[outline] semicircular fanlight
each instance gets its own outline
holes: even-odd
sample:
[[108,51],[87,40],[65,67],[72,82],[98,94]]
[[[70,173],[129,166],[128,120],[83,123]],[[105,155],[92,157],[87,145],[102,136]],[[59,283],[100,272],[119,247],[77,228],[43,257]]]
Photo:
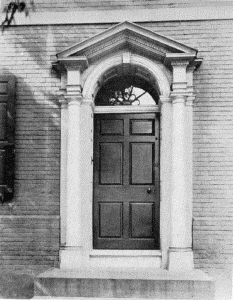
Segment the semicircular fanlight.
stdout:
[[142,80],[135,80],[135,77],[131,76],[119,76],[121,77],[116,77],[109,80],[102,86],[98,92],[94,103],[98,106],[109,106],[130,105],[156,105],[158,97],[157,93],[146,81]]

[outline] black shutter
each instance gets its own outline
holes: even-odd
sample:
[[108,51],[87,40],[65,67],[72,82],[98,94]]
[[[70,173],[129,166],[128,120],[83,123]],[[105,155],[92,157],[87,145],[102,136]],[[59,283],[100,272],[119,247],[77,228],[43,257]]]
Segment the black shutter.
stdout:
[[8,201],[12,199],[14,194],[14,139],[15,117],[15,77],[11,76],[0,76],[0,202]]

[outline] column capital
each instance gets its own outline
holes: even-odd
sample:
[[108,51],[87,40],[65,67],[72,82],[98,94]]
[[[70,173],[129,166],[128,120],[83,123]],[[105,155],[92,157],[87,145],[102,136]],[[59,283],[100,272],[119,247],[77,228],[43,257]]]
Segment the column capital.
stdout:
[[80,70],[80,72],[81,72],[88,67],[88,61],[86,57],[84,56],[80,56],[78,57],[74,57],[58,58],[58,62],[68,70]]
[[172,62],[171,60],[171,64],[173,67],[180,66],[178,67],[182,66],[186,68],[189,64],[189,61],[187,60],[173,60]]
[[84,98],[83,99],[83,103],[82,101],[83,105],[88,106],[90,106],[93,112],[94,110],[94,106],[95,108],[94,101],[92,99]]
[[167,62],[172,64],[173,65],[187,65],[191,62],[195,60],[196,56],[196,53],[167,53],[165,58]]
[[185,103],[187,99],[188,95],[187,93],[177,93],[173,92],[175,93],[171,93],[171,96],[172,104],[183,103]]
[[69,106],[72,105],[79,105],[77,106],[81,105],[82,99],[83,101],[82,95],[66,95],[65,98],[66,101]]
[[195,98],[195,95],[190,95],[189,97],[188,95],[186,102],[186,106],[193,106]]
[[66,87],[67,91],[67,95],[71,96],[82,95],[82,88],[81,84],[77,83],[73,84],[67,84]]
[[159,99],[159,103],[162,104],[167,103],[171,103],[171,97],[169,96],[160,96]]

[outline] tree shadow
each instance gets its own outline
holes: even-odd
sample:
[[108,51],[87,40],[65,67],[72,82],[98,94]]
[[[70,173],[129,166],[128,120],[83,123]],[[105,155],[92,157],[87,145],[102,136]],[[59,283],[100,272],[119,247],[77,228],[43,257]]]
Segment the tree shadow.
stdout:
[[51,267],[58,266],[60,237],[59,230],[60,226],[59,222],[60,208],[60,108],[55,93],[43,91],[41,87],[33,91],[31,87],[25,82],[23,77],[18,76],[7,69],[5,69],[2,75],[10,75],[16,76],[16,97],[15,106],[16,110],[15,123],[15,194],[13,200],[9,203],[4,203],[1,208],[0,225],[1,251],[2,264],[16,267],[20,269],[30,265],[39,267],[44,266]]

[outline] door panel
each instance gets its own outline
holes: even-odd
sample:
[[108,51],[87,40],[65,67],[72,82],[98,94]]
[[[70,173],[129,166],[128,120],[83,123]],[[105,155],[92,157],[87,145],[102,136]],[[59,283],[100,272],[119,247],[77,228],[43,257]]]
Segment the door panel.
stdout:
[[94,248],[101,249],[159,249],[159,115],[154,113],[144,114],[103,114],[95,115],[94,134],[94,189],[93,220]]
[[154,135],[154,120],[130,120],[130,131],[131,135]]
[[131,215],[130,219],[131,231],[131,237],[134,238],[153,238],[154,224],[154,220],[153,222],[154,216],[154,203],[130,203],[130,209]]
[[100,131],[101,135],[123,135],[124,129],[124,121],[122,120],[115,120],[104,119],[100,121],[101,127],[100,126]]
[[122,154],[123,156],[122,149],[122,143],[100,143],[100,151],[99,149],[100,157],[100,167],[99,172],[100,170],[100,177],[99,175],[100,181],[100,185],[103,184],[122,184],[122,167],[123,159]]
[[102,238],[107,238],[105,237],[112,238],[121,238],[122,236],[122,203],[100,203],[99,205],[99,209],[100,229],[99,236]]
[[152,143],[131,143],[130,146],[130,179],[131,177],[130,183],[133,185],[149,184],[153,184],[153,180],[154,174],[153,170],[154,154],[154,144]]

